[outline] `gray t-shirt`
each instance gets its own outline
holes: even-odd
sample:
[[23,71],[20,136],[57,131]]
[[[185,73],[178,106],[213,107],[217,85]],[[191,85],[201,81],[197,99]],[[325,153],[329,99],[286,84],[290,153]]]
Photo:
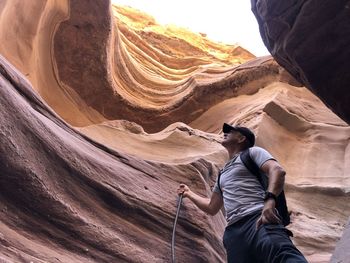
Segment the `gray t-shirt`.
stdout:
[[[264,205],[264,191],[255,174],[250,173],[241,160],[239,154],[237,155],[227,162],[221,171],[220,185],[222,192],[224,206],[226,214],[226,218],[228,225],[236,222],[245,216],[253,213],[262,209]],[[252,159],[260,168],[267,161],[272,159],[275,160],[270,153],[262,148],[256,146],[249,149],[249,152]],[[221,193],[216,181],[213,190],[215,192]]]

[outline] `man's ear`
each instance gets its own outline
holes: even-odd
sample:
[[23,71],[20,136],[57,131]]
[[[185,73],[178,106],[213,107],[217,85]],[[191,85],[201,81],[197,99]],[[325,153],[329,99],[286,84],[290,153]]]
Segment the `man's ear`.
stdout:
[[239,141],[239,143],[242,143],[248,139],[243,135],[241,133],[238,139]]

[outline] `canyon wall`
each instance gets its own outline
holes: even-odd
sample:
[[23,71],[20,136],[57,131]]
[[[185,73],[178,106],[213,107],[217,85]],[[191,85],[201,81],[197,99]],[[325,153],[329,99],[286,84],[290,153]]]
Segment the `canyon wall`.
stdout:
[[[243,47],[213,42],[204,35],[173,26],[160,26],[151,16],[128,7],[112,6],[109,1],[55,0],[40,1],[0,0],[0,93],[0,205],[0,260],[7,262],[171,262],[170,243],[177,202],[176,189],[179,183],[184,182],[203,196],[209,196],[219,170],[228,158],[224,149],[220,144],[222,122],[245,125],[253,129],[257,137],[257,144],[269,150],[287,170],[286,192],[293,223],[289,227],[294,233],[293,241],[311,262],[328,262],[348,220],[350,209],[349,145],[350,127],[329,109],[309,89],[302,79],[294,77],[271,57],[256,58]],[[221,241],[225,223],[222,211],[212,218],[199,210],[185,198],[180,214],[177,228],[176,253],[178,262],[225,262],[225,253]]]

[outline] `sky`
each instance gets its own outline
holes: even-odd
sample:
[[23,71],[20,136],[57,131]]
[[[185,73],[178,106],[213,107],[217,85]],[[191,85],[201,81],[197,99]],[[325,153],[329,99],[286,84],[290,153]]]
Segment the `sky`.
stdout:
[[257,56],[262,56],[270,54],[262,42],[259,32],[258,24],[251,10],[250,4],[249,0],[192,0],[112,0],[113,4],[124,5],[132,7],[144,12],[154,17],[157,22],[162,25],[171,24],[189,29],[193,32],[201,33],[205,33],[209,39],[227,44],[238,44],[251,52]]

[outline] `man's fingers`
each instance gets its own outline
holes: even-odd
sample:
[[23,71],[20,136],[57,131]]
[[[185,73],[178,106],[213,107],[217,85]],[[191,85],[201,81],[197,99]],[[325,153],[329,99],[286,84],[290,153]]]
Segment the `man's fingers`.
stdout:
[[178,189],[177,190],[178,195],[183,195],[185,193],[186,189],[185,187],[187,186],[184,184],[180,184]]
[[275,216],[269,220],[271,223],[278,224],[280,221],[281,220],[277,217]]
[[184,188],[178,188],[177,192],[179,195],[184,193],[185,192]]
[[281,218],[277,215],[275,214],[276,221],[278,224],[282,224]]
[[281,221],[280,217],[278,215],[276,210],[275,209],[271,211],[271,215],[272,213],[271,218],[272,216],[271,220],[275,223],[280,223]]
[[272,210],[268,211],[265,212],[267,213],[264,213],[262,217],[263,217],[262,223],[265,224],[271,223],[274,224],[280,224],[281,222],[281,220],[276,213]]
[[262,224],[262,216],[260,216],[256,223],[256,229],[258,229]]

